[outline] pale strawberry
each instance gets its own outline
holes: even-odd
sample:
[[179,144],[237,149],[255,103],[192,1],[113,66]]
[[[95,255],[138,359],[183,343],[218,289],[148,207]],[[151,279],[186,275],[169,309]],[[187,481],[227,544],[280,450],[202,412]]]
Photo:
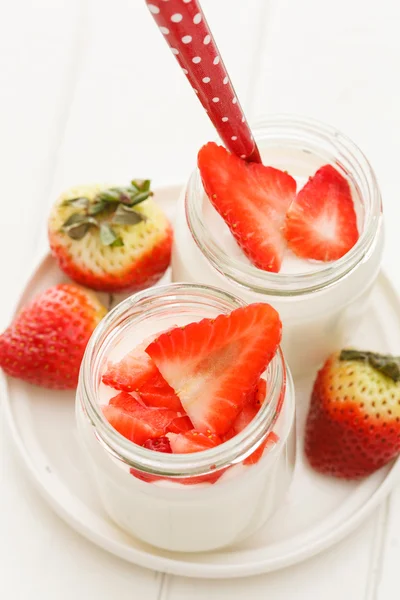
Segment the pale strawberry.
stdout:
[[149,181],[134,181],[127,187],[110,187],[98,185],[89,185],[77,187],[66,191],[54,205],[49,218],[48,227],[49,240],[52,252],[62,270],[72,279],[95,290],[110,292],[129,292],[141,290],[154,284],[162,277],[170,263],[172,240],[172,228],[165,214],[152,198]]
[[52,287],[40,294],[17,315],[9,327],[0,337],[0,365],[7,374],[39,386],[56,389],[74,389],[77,385],[80,366],[87,343],[93,331],[106,312],[106,308],[102,305],[92,292],[72,284],[61,284]]
[[284,232],[290,249],[297,255],[303,258],[324,261],[332,261],[341,258],[355,245],[359,237],[353,199],[348,181],[331,165],[325,165],[319,169],[298,194],[287,213]]
[[296,194],[296,182],[290,175],[277,169],[253,162],[247,162],[231,154],[223,147],[211,142],[201,148],[198,154],[198,165],[205,190],[212,204],[225,221],[238,244],[249,259],[255,266],[266,271],[279,272],[285,250],[287,245],[283,233],[286,213]]
[[153,360],[164,378],[179,396],[183,407],[196,429],[203,433],[212,432],[222,436],[230,429],[262,374],[275,354],[281,338],[281,324],[278,313],[269,305],[259,303],[240,308],[227,315],[220,315],[214,319],[207,319],[173,329],[161,335],[149,345],[146,351]]

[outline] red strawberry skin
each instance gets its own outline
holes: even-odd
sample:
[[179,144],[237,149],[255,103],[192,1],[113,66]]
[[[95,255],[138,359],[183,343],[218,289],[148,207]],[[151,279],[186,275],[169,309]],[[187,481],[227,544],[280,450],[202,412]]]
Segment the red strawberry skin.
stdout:
[[212,448],[220,444],[222,440],[216,435],[210,433],[206,434],[194,430],[181,434],[168,433],[167,435],[173,453],[178,454],[194,453]]
[[147,449],[159,452],[166,453],[172,453],[172,452],[169,440],[167,437],[164,436],[159,438],[153,439],[149,439],[142,445]]
[[152,247],[143,251],[142,255],[134,260],[122,269],[115,268],[113,272],[106,271],[102,272],[88,268],[85,264],[81,264],[76,261],[74,254],[60,241],[57,233],[49,230],[49,241],[52,252],[61,270],[70,278],[80,284],[94,290],[112,293],[121,293],[136,292],[154,285],[164,274],[170,263],[173,237],[172,228],[168,225],[162,238]]
[[359,237],[355,210],[350,187],[346,179],[330,165],[325,165],[319,169],[298,194],[287,213],[284,232],[290,249],[301,258],[323,261],[332,261],[337,260],[346,254],[355,244]]
[[151,407],[166,408],[184,413],[184,411],[179,398],[164,379],[155,364],[145,350],[149,342],[145,342],[135,348],[130,352],[119,362],[108,364],[106,371],[102,378],[104,384],[118,390],[139,393],[141,399],[145,405]]
[[146,342],[135,348],[130,352],[120,361],[116,363],[109,363],[106,370],[102,378],[104,384],[118,390],[129,392],[136,391],[154,377],[158,372],[157,367],[145,351],[147,344]]
[[340,361],[338,353],[331,356],[318,373],[313,389],[310,407],[306,425],[305,444],[306,455],[311,465],[321,473],[347,479],[357,479],[368,475],[386,464],[400,453],[400,384],[394,382],[368,365],[355,361]]
[[10,326],[0,337],[0,365],[8,375],[38,386],[54,389],[74,389],[77,385],[80,366],[87,343],[94,329],[106,312],[105,308],[92,293],[78,286],[70,284],[61,284],[50,288],[38,296],[18,314]]
[[198,155],[198,165],[206,193],[214,207],[225,221],[236,241],[250,261],[258,268],[272,272],[279,272],[287,244],[283,234],[285,215],[296,194],[296,182],[290,175],[282,171],[253,162],[249,163],[231,154],[224,148],[211,142],[201,148]]
[[274,432],[270,432],[266,438],[254,452],[243,461],[243,465],[252,465],[257,463],[262,457],[264,453],[268,448],[272,448],[279,440],[279,438]]
[[162,407],[177,411],[178,412],[185,413],[179,398],[158,371],[158,369],[154,376],[144,384],[138,388],[138,393],[145,404],[150,407]]
[[220,315],[214,319],[207,319],[174,329],[162,334],[145,349],[157,366],[164,378],[179,396],[183,407],[196,429],[203,433],[212,432],[218,435],[224,435],[230,428],[249,397],[249,393],[256,387],[258,380],[275,354],[281,338],[281,324],[278,313],[269,305],[259,303],[240,308],[227,315]]
[[[176,426],[175,421],[183,421],[176,412],[165,409],[158,409],[146,407],[139,402],[130,394],[126,392],[121,392],[117,396],[111,399],[109,405],[103,407],[103,413],[111,425],[122,435],[135,444],[142,445],[149,439],[159,438],[163,436],[169,431],[171,426],[173,431],[186,431],[184,424],[180,427]],[[189,420],[187,428],[191,425]]]

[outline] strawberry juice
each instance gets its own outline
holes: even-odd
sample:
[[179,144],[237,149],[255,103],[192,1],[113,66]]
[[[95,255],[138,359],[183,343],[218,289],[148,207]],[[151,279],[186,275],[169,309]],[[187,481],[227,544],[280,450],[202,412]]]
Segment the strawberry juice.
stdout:
[[[347,138],[332,128],[312,121],[281,117],[267,119],[255,126],[254,131],[264,164],[286,172],[296,181],[298,193],[318,170],[334,169],[349,191],[358,239],[348,252],[336,260],[324,261],[305,258],[292,251],[290,245],[285,249],[279,272],[270,272],[256,267],[239,246],[227,224],[211,203],[205,192],[199,170],[194,172],[180,198],[175,221],[175,240],[172,262],[172,281],[188,281],[217,286],[241,297],[247,302],[268,302],[278,310],[283,322],[283,351],[293,373],[297,376],[310,372],[323,362],[331,352],[344,346],[359,324],[366,307],[369,294],[379,272],[383,241],[381,203],[380,193],[373,170],[360,150]],[[237,184],[251,200],[253,182],[234,181],[236,174],[232,171],[233,193]],[[341,243],[340,234],[332,229],[332,242]],[[237,210],[236,219],[240,227],[241,212]],[[347,215],[340,215],[346,229]],[[332,223],[328,220],[326,225],[328,235]],[[231,211],[228,196],[226,214]],[[305,232],[305,240],[314,235]],[[316,228],[326,226],[320,222]],[[249,229],[248,238],[254,233]],[[242,213],[246,212],[245,202]]]
[[[252,337],[263,348],[276,333],[266,331],[265,343],[259,338],[262,325],[257,315],[270,310],[276,320],[276,311],[262,304],[246,306],[243,301],[220,290],[203,286],[174,284],[139,293],[124,301],[106,316],[91,338],[82,365],[77,397],[77,419],[80,436],[87,460],[88,471],[93,477],[101,500],[109,517],[128,533],[152,545],[169,550],[192,552],[209,550],[233,544],[245,538],[261,527],[282,501],[292,478],[295,454],[294,395],[292,381],[279,348],[272,348],[268,366],[259,381],[263,390],[261,405],[255,417],[237,434],[222,435],[221,422],[225,412],[221,404],[217,410],[215,428],[219,436],[218,446],[212,441],[218,437],[206,428],[205,434],[188,431],[193,425],[186,426],[187,416],[178,418],[181,434],[168,433],[157,440],[153,439],[139,445],[129,440],[126,431],[112,427],[104,416],[121,409],[126,420],[127,403],[135,405],[138,411],[151,410],[137,404],[139,397],[136,391],[130,391],[120,367],[128,353],[139,346],[139,351],[156,338],[155,347],[165,338],[167,342],[188,332],[191,342],[199,338],[198,332],[205,324],[212,329],[216,325],[220,337],[226,329],[228,335],[246,325],[245,318],[252,313],[253,319],[240,345],[256,353],[249,362],[254,363],[258,355],[252,346]],[[221,381],[241,385],[248,374],[237,357],[230,363],[228,359],[236,345],[227,337],[227,351],[221,355],[209,350],[210,361],[205,360],[208,375],[215,373],[205,384],[199,371],[187,381],[180,396],[183,405],[184,388],[194,390],[203,385],[200,399],[206,398],[209,389],[211,407]],[[176,450],[176,439],[199,443],[200,438],[207,442],[204,451]],[[182,355],[174,345],[174,352],[180,361],[177,376],[191,364],[187,349]],[[202,404],[193,413],[191,403],[185,406],[198,429],[204,414]],[[122,383],[118,391],[111,387],[114,378]],[[231,327],[229,321],[236,317],[236,325]],[[221,373],[221,365],[226,357],[227,362]],[[126,373],[132,374],[132,362]]]

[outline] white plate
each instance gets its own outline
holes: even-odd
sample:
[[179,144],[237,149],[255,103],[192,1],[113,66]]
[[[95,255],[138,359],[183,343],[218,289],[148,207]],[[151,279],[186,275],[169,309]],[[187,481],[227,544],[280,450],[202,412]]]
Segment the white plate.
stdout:
[[[74,393],[53,391],[36,388],[18,381],[0,377],[6,415],[14,439],[24,462],[39,490],[56,512],[81,534],[108,551],[138,565],[179,575],[213,578],[238,577],[276,570],[301,561],[325,549],[341,539],[361,523],[391,490],[400,477],[400,465],[399,461],[359,483],[343,482],[316,474],[303,462],[301,436],[294,480],[285,503],[262,530],[241,544],[220,551],[192,554],[170,553],[158,550],[129,537],[110,521],[104,512],[84,470],[80,447],[77,439],[74,416]],[[372,301],[360,335],[352,341],[361,347],[396,353],[400,337],[400,303],[388,280],[381,274],[372,296]],[[35,270],[22,295],[20,306],[47,287],[64,280],[51,256],[45,256]],[[304,382],[296,386],[299,410],[298,431],[302,431],[311,382]],[[157,198],[168,212],[172,211],[180,188],[171,186],[158,191]]]

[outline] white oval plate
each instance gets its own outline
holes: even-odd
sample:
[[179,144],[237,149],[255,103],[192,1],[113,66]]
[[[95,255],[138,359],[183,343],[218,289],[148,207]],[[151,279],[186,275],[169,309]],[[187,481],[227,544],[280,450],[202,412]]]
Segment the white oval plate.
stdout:
[[[294,480],[285,503],[262,530],[244,542],[228,549],[213,552],[186,554],[160,551],[128,536],[109,520],[102,508],[85,470],[75,428],[74,392],[57,392],[38,388],[1,376],[0,382],[6,417],[19,452],[38,489],[57,513],[77,531],[109,552],[141,566],[180,575],[210,578],[241,577],[276,570],[301,561],[327,548],[355,529],[388,494],[400,477],[399,460],[359,483],[341,481],[319,475],[312,471],[303,460],[301,438],[311,381],[296,384],[298,411],[299,450]],[[400,303],[389,281],[381,274],[372,296],[372,301],[361,332],[352,342],[360,347],[396,353],[400,337]],[[17,310],[39,292],[54,284],[64,280],[53,259],[48,255],[41,259],[24,290]],[[177,185],[158,189],[157,199],[171,216],[179,193]]]

